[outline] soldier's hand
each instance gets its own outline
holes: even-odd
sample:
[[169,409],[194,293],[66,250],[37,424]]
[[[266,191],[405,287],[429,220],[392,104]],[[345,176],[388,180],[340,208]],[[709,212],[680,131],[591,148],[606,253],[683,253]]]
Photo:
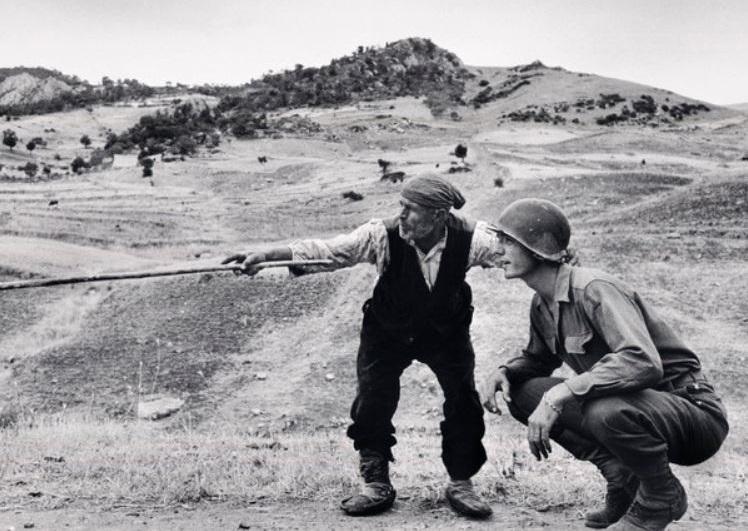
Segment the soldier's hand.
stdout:
[[489,412],[500,415],[501,411],[496,400],[496,392],[501,391],[503,400],[508,403],[511,402],[510,391],[510,384],[506,374],[506,369],[502,367],[492,372],[485,381],[481,394],[483,398],[483,405]]
[[530,416],[527,423],[528,431],[528,443],[531,452],[538,461],[548,457],[551,452],[550,433],[552,427],[558,419],[560,410],[558,406],[551,407],[551,403],[545,394],[536,408]]
[[255,264],[266,261],[266,257],[265,253],[250,252],[248,253],[238,253],[230,256],[222,260],[221,264],[226,264],[235,263],[239,264],[243,267],[240,272],[235,271],[235,274],[245,274],[251,276],[255,276],[260,269],[254,266]]

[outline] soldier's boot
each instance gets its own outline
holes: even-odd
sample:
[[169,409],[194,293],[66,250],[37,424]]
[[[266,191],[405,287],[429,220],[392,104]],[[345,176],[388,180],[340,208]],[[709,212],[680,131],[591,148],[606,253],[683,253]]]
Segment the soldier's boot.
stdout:
[[672,522],[680,519],[686,512],[688,505],[686,493],[681,483],[672,473],[668,466],[667,473],[648,478],[641,478],[641,483],[633,503],[622,519],[608,529],[612,531],[663,531]]
[[634,501],[639,482],[635,475],[615,457],[611,455],[605,455],[590,459],[597,467],[607,482],[605,498],[605,505],[599,509],[585,514],[585,526],[592,528],[607,528],[622,518]]
[[377,514],[385,511],[392,507],[396,496],[396,492],[389,479],[388,459],[377,451],[362,449],[360,453],[360,460],[359,469],[365,485],[360,493],[350,496],[342,500],[340,506],[345,513],[351,516],[364,516]]
[[489,504],[484,501],[475,491],[471,479],[465,480],[450,480],[445,490],[445,496],[451,506],[457,513],[468,517],[480,519],[488,518],[492,514],[492,510]]

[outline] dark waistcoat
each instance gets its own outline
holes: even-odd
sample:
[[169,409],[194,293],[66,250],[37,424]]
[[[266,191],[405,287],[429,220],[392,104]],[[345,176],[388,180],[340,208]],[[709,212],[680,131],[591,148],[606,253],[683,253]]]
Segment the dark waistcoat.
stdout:
[[374,289],[373,296],[367,304],[367,311],[380,327],[390,335],[409,343],[419,338],[426,339],[438,337],[447,337],[461,329],[465,330],[469,326],[472,315],[472,295],[470,287],[465,281],[470,247],[475,224],[450,214],[447,221],[447,243],[443,252],[437,277],[433,287],[429,290],[419,265],[416,250],[399,236],[399,218],[385,220],[388,238],[390,260]]

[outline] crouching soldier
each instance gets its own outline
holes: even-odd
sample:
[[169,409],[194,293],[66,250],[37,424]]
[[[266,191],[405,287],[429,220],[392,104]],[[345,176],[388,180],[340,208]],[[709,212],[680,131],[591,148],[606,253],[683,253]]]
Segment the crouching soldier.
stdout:
[[[587,527],[623,530],[660,530],[683,516],[687,508],[687,495],[669,464],[694,465],[715,455],[729,431],[725,409],[702,370],[698,358],[638,293],[619,280],[601,271],[568,265],[570,228],[564,213],[551,202],[535,199],[522,199],[513,203],[501,213],[496,229],[504,250],[502,265],[506,278],[519,278],[536,292],[531,302],[529,344],[522,354],[506,362],[487,379],[483,391],[484,407],[497,414],[496,392],[500,391],[513,417],[527,425],[530,450],[538,460],[549,457],[551,438],[579,459],[591,461],[608,481],[604,507],[586,515],[585,523]],[[565,379],[550,376],[565,361],[577,374]]]
[[362,329],[357,361],[358,390],[351,409],[352,422],[347,432],[360,456],[360,470],[364,483],[362,492],[343,499],[341,509],[353,516],[379,513],[391,507],[396,494],[390,481],[388,463],[393,460],[392,447],[396,442],[392,418],[398,405],[401,373],[415,360],[425,363],[435,374],[444,394],[444,419],[441,424],[442,458],[450,478],[445,493],[450,504],[460,514],[475,517],[489,517],[491,507],[475,492],[471,479],[485,461],[483,409],[474,382],[474,356],[469,329],[473,312],[471,290],[465,279],[466,271],[473,266],[495,266],[497,258],[498,241],[485,222],[472,222],[450,212],[450,208],[460,209],[465,199],[452,184],[437,176],[423,176],[407,181],[402,190],[400,215],[385,220],[375,219],[351,232],[328,240],[303,240],[263,253],[252,252],[234,255],[223,261],[242,263],[248,274],[256,273],[251,264],[269,260],[331,259],[335,267],[345,267],[360,263],[376,264],[379,275],[372,297],[364,304]]

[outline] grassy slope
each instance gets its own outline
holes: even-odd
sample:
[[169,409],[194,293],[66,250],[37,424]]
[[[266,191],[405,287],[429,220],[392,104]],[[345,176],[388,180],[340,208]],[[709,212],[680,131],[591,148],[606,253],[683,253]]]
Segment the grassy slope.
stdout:
[[[26,315],[26,319],[3,318],[16,335],[59,326],[59,315],[73,319],[68,335],[37,354],[32,347],[14,373],[10,403],[22,412],[18,429],[0,431],[7,457],[0,466],[5,503],[33,507],[181,503],[213,498],[237,505],[319,500],[325,511],[355,483],[354,454],[343,432],[355,384],[354,361],[360,308],[374,280],[370,267],[284,281],[275,276],[249,281],[227,277],[197,277],[97,287],[95,291],[58,289],[2,297],[3,315]],[[683,130],[663,133],[625,129],[568,129],[578,139],[545,146],[535,141],[544,128],[517,125],[516,136],[533,139],[528,144],[472,143],[468,159],[475,171],[453,177],[468,197],[467,214],[489,220],[514,198],[532,195],[552,198],[569,211],[583,259],[619,274],[656,302],[699,354],[730,408],[733,429],[723,452],[705,465],[681,470],[693,502],[690,515],[706,527],[722,522],[746,522],[744,479],[748,465],[742,446],[748,438],[742,410],[746,302],[745,265],[745,169],[734,157],[746,128],[733,128],[729,135]],[[448,165],[451,146],[485,129],[494,111],[462,124],[430,122],[431,128],[397,132],[376,126],[382,119],[352,116],[371,127],[364,135],[347,132],[345,117],[328,117],[341,133],[343,143],[282,141],[232,142],[213,158],[157,168],[155,192],[141,182],[133,169],[86,177],[96,189],[112,190],[127,182],[136,200],[113,199],[111,191],[77,199],[50,223],[42,183],[0,203],[10,212],[22,202],[29,224],[13,219],[20,235],[63,227],[82,212],[112,212],[129,219],[122,237],[103,216],[92,215],[70,239],[91,244],[91,234],[100,233],[107,246],[161,260],[211,253],[215,257],[248,241],[267,242],[347,230],[371,216],[395,211],[398,186],[377,182],[376,158],[386,158],[410,174]],[[478,477],[482,491],[516,516],[511,525],[571,522],[599,496],[601,483],[591,468],[558,451],[550,462],[534,463],[526,450],[521,427],[506,416],[488,418],[486,442],[491,458]],[[449,519],[438,497],[444,474],[439,458],[440,393],[432,374],[417,364],[406,372],[398,415],[399,441],[393,475],[407,512]],[[523,346],[530,292],[523,284],[503,281],[499,272],[475,271],[468,276],[475,292],[477,312],[473,328],[479,376]],[[185,395],[189,407],[161,427],[117,420],[132,410],[139,389]],[[154,235],[153,225],[175,208],[180,215]],[[365,194],[365,200],[353,204],[339,198],[349,188]],[[506,188],[493,187],[496,174],[505,176]],[[260,153],[270,156],[265,167],[255,161]],[[193,196],[191,211],[179,202]],[[406,113],[412,102],[397,108]]]

